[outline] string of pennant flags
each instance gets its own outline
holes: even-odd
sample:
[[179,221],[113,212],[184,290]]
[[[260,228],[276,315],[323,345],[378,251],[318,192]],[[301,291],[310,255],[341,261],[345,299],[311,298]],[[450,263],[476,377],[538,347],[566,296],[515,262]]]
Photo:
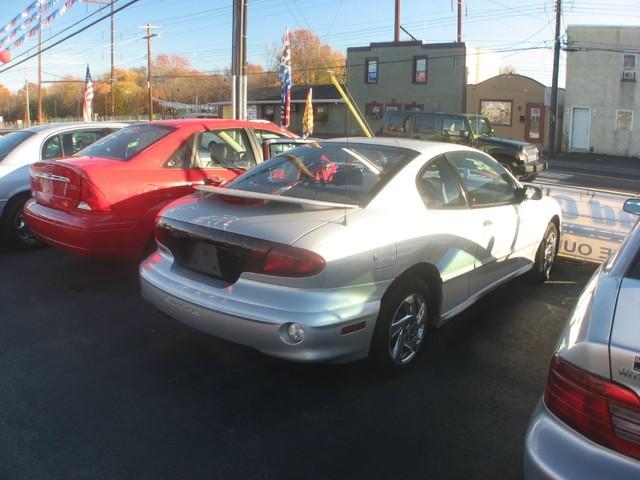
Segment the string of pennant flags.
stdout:
[[9,52],[14,48],[19,48],[24,43],[25,39],[36,35],[42,27],[48,26],[51,22],[67,13],[67,11],[80,0],[35,0],[20,13],[17,15],[0,30],[0,61],[3,63],[10,61],[11,56]]

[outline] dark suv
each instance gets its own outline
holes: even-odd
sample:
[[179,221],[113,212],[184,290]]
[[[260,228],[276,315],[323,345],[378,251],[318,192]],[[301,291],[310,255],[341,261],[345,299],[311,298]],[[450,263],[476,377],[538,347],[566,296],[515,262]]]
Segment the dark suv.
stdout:
[[395,136],[464,144],[481,150],[491,155],[508,169],[518,178],[525,181],[531,181],[536,177],[538,172],[545,170],[547,165],[541,160],[539,148],[533,144],[499,137],[495,136],[495,132],[489,120],[484,116],[450,113],[432,113],[405,111],[386,112],[383,124],[382,136]]

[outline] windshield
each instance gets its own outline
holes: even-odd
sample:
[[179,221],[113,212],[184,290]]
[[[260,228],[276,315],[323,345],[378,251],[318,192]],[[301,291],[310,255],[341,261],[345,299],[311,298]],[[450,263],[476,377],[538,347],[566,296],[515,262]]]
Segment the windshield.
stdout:
[[2,136],[0,136],[0,161],[2,161],[11,151],[25,140],[34,134],[34,132],[28,131],[15,131]]
[[171,127],[147,124],[140,124],[123,128],[107,136],[76,153],[74,156],[88,156],[120,160],[128,160],[138,153],[165,136],[173,130]]
[[247,191],[280,195],[319,201],[363,205],[369,202],[382,186],[392,178],[401,168],[418,155],[415,151],[397,147],[351,143],[327,143],[311,143],[289,150],[263,163],[229,183],[226,187]]
[[469,117],[468,120],[474,135],[479,136],[489,136],[493,134],[491,124],[487,118],[483,117]]

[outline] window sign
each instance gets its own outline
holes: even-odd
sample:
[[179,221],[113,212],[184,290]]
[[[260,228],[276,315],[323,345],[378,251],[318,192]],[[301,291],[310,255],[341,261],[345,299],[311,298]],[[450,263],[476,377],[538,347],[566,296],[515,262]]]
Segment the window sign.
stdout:
[[512,100],[480,100],[480,115],[488,118],[493,125],[511,126],[512,122]]
[[624,130],[628,131],[632,130],[633,116],[633,111],[629,110],[616,110],[616,123],[615,130]]
[[415,83],[422,84],[427,83],[427,56],[415,56],[414,59],[414,77],[413,82]]
[[366,75],[365,80],[366,83],[378,83],[378,62],[377,58],[370,58],[366,60],[365,65],[366,69],[365,74]]

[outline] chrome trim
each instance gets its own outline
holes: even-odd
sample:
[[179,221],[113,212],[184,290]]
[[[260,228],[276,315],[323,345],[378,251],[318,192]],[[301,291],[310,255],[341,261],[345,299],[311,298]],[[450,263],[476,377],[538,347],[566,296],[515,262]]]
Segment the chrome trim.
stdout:
[[39,172],[37,173],[33,173],[32,176],[48,180],[53,180],[68,183],[70,182],[70,178],[66,177],[52,174],[44,172]]

